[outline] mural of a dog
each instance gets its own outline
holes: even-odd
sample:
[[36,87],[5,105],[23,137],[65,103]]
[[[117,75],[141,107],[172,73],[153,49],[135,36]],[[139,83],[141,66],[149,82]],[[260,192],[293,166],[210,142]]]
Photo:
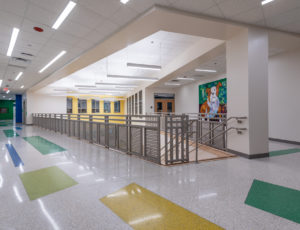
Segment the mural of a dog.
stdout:
[[207,99],[205,103],[203,103],[200,109],[200,113],[207,114],[209,118],[210,117],[214,117],[216,114],[221,112],[221,108],[219,98],[218,99],[219,93],[219,89],[222,85],[222,83],[220,81],[217,85],[206,89]]

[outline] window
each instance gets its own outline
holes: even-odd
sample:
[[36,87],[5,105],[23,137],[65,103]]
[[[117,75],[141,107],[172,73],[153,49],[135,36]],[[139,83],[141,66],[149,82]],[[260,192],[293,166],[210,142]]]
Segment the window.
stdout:
[[131,114],[134,115],[134,96],[131,96]]
[[129,114],[129,98],[127,98],[127,104],[126,102],[127,106],[127,114]]
[[87,113],[87,101],[85,100],[78,99],[78,113]]
[[72,106],[73,108],[73,99],[71,98],[67,98],[67,113],[72,113],[73,111]]
[[143,114],[143,107],[142,109],[143,105],[143,100],[142,91],[139,91],[139,113],[140,115]]
[[93,98],[92,103],[92,113],[99,113],[100,111],[100,105],[98,104],[100,104],[98,100],[94,100]]
[[120,113],[120,101],[116,101],[115,103],[114,101],[114,112],[116,113]]
[[104,113],[111,113],[111,105],[110,101],[104,101]]
[[134,110],[135,113],[133,114],[137,115],[138,113],[138,94],[136,93],[134,97],[135,98],[135,102],[134,106],[135,112]]

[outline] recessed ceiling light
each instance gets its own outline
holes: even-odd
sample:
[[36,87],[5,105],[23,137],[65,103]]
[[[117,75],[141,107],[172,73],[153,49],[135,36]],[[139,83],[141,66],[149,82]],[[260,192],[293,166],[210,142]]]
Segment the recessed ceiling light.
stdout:
[[63,22],[73,9],[76,5],[76,3],[72,1],[69,1],[69,2],[63,11],[57,19],[53,26],[51,27],[54,29],[58,29]]
[[17,81],[23,74],[23,72],[19,72],[19,73],[15,79]]
[[19,88],[23,89],[24,87],[24,85],[23,85]]
[[275,0],[264,0],[260,3],[263,5],[267,4],[274,1]]
[[38,72],[41,73],[54,63],[56,61],[66,53],[66,51],[63,51],[61,52],[53,59],[45,66]]
[[218,72],[216,70],[208,69],[195,69],[196,72],[203,72],[214,73]]
[[16,42],[19,32],[19,29],[17,28],[13,28],[13,30],[10,42],[7,53],[7,56],[11,56]]
[[144,69],[157,70],[161,70],[162,68],[161,66],[155,65],[140,64],[136,63],[127,63],[127,67],[134,68]]
[[96,88],[96,86],[94,85],[75,85],[75,87],[76,87],[79,88],[77,87],[88,88]]
[[121,3],[126,4],[130,1],[128,0],[120,0]]
[[147,77],[135,76],[131,76],[115,75],[107,75],[108,78],[115,78],[126,79],[141,80],[152,81],[156,81],[160,79],[156,78]]

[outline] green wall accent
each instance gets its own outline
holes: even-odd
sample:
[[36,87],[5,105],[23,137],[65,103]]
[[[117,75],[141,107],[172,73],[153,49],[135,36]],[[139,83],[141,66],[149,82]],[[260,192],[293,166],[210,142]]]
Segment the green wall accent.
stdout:
[[281,217],[295,222],[300,224],[300,191],[293,189],[273,184],[257,180],[254,180],[245,202],[246,204],[265,211]]
[[[0,120],[13,120],[13,109],[14,101],[6,100],[0,100]],[[1,109],[7,109],[7,113],[1,113]]]

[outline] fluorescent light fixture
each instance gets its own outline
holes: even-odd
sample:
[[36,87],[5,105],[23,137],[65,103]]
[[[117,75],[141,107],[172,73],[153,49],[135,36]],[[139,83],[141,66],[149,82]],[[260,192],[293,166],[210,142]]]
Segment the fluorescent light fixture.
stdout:
[[23,85],[19,88],[23,89],[24,87],[24,85]]
[[72,1],[69,1],[69,2],[63,11],[57,19],[56,21],[52,27],[52,28],[57,30],[63,22],[73,9],[76,5],[76,3]]
[[7,90],[6,93],[7,94],[11,91],[9,90]]
[[178,83],[166,82],[165,85],[170,86],[179,86],[182,85]]
[[156,78],[146,77],[135,76],[131,76],[115,75],[107,75],[108,78],[113,78],[126,79],[141,80],[152,81],[156,81],[160,79]]
[[180,77],[176,79],[180,80],[193,81],[196,79],[184,77]]
[[19,72],[19,73],[15,79],[16,81],[20,79],[19,78],[23,75],[23,72]]
[[121,3],[126,4],[130,1],[128,0],[120,0]]
[[264,5],[274,1],[275,0],[263,0],[261,3],[261,5]]
[[103,88],[95,88],[97,89],[91,88],[78,88],[78,90],[83,90],[98,91],[117,91],[115,92],[123,91],[127,91],[129,90],[123,89],[117,89]]
[[75,87],[80,88],[96,88],[96,86],[94,85],[75,85]]
[[45,66],[38,72],[41,73],[43,72],[56,61],[63,56],[66,52],[67,51],[62,51],[53,59]]
[[203,72],[212,73],[216,73],[217,71],[216,70],[208,69],[195,69],[196,72]]
[[155,65],[140,64],[134,63],[127,63],[127,67],[135,68],[144,69],[159,70],[163,69],[162,68],[161,66]]
[[17,28],[13,28],[13,30],[10,42],[7,53],[7,56],[11,56],[16,42],[18,35],[20,30]]
[[120,86],[133,87],[137,87],[138,85],[133,84],[129,84],[115,83],[94,83],[97,85],[103,85],[116,86]]
[[1,87],[3,80],[0,80],[0,87]]

